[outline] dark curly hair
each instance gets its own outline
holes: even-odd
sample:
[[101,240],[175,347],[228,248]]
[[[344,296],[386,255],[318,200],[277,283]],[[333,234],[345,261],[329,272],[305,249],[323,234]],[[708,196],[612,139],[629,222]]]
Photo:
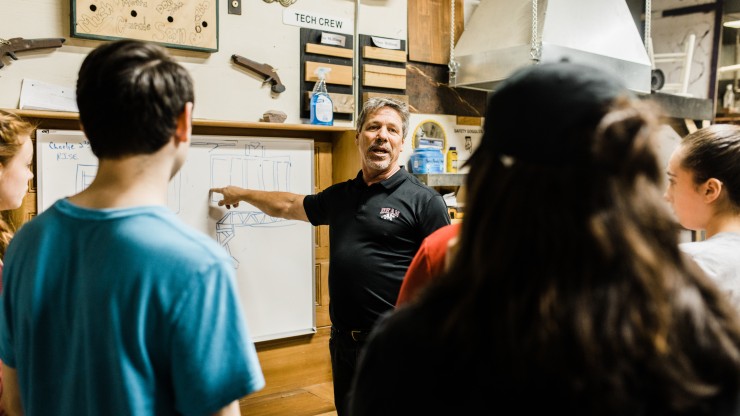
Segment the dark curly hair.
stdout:
[[669,213],[659,187],[662,175],[653,143],[658,124],[657,110],[637,100],[618,99],[592,119],[587,119],[557,137],[566,144],[581,143],[582,152],[569,164],[532,163],[521,158],[483,149],[470,159],[467,183],[468,200],[457,251],[449,272],[427,291],[421,302],[454,298],[439,331],[440,340],[459,353],[450,358],[458,368],[469,368],[471,380],[495,380],[502,396],[521,404],[522,409],[542,409],[542,402],[586,414],[715,414],[724,399],[736,397],[740,387],[740,325],[736,312],[706,277],[679,252],[677,227]]

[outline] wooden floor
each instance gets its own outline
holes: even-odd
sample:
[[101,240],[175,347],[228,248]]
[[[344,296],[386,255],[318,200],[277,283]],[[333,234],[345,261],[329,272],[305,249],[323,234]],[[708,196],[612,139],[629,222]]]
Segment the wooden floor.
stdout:
[[251,399],[247,398],[240,402],[242,416],[337,416],[333,401],[333,384],[329,382],[310,386],[292,391],[257,397]]

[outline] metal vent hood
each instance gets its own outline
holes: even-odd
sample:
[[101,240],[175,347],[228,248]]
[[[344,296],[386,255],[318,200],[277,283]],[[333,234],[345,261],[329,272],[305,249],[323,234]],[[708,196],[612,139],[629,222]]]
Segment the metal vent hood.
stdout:
[[533,64],[559,61],[565,58],[572,62],[599,67],[616,75],[633,91],[649,94],[652,66],[645,47],[625,0],[482,0],[470,17],[454,49],[454,61],[459,64],[457,71],[451,73],[450,86],[490,91],[495,89],[496,84],[508,77],[516,69]]

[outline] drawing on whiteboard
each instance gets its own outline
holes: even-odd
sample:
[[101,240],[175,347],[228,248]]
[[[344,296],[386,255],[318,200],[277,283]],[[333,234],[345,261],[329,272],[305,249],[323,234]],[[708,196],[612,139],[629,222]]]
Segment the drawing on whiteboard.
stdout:
[[[265,145],[259,141],[249,142],[199,140],[195,139],[190,146],[202,148],[210,154],[210,187],[232,185],[244,188],[272,191],[290,191],[291,160],[289,155],[267,156]],[[236,237],[238,228],[247,227],[286,226],[294,225],[295,222],[270,216],[244,203],[244,208],[228,210],[215,224],[215,233],[217,241],[228,253],[232,259],[235,268],[239,267],[239,259],[233,254],[229,242]],[[82,192],[91,184],[97,174],[98,164],[81,161],[76,164],[76,169],[74,193]],[[179,171],[169,183],[167,205],[175,214],[180,214],[181,209],[182,171]],[[89,141],[80,145],[65,143],[61,145],[52,143],[51,147],[68,149],[89,146]],[[57,160],[79,161],[79,155],[69,154],[57,155]],[[217,204],[218,198],[212,195],[210,203]]]
[[[194,141],[191,146],[204,147],[211,147],[211,152],[217,149],[226,148],[234,152],[213,154],[210,158],[211,170],[210,187],[216,187],[230,185],[251,189],[270,191],[291,191],[289,182],[291,165],[290,156],[266,156],[265,151],[265,146],[258,141],[245,143],[239,148],[235,142],[225,145],[223,141],[218,143],[205,141]],[[246,227],[289,226],[295,223],[281,218],[272,217],[259,210],[246,208],[250,204],[244,204],[245,208],[239,209],[235,208],[228,211],[216,222],[216,236],[219,243],[231,256],[235,268],[239,268],[239,260],[232,254],[229,243],[236,235],[238,228]],[[216,204],[219,198],[212,194],[211,202]]]
[[[286,191],[298,194],[310,194],[314,188],[314,144],[312,139],[193,135],[190,148],[183,166],[170,182],[167,195],[167,206],[185,224],[209,236],[239,262],[235,270],[239,296],[255,340],[262,341],[316,332],[315,309],[315,287],[314,229],[309,222],[273,219],[245,202],[236,211],[217,206],[218,199],[209,194],[209,189],[230,184],[257,189]],[[98,161],[82,131],[38,129],[36,133],[37,212],[41,213],[60,199],[81,191],[88,186],[97,169]]]
[[91,184],[96,175],[98,166],[96,165],[82,164],[78,164],[76,169],[75,192],[76,193],[82,192],[84,190]]

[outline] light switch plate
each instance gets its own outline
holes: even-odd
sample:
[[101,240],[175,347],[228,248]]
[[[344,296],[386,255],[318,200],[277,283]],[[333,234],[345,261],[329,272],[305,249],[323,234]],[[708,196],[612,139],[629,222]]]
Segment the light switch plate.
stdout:
[[228,14],[232,14],[241,15],[241,6],[242,0],[227,0],[228,4]]

